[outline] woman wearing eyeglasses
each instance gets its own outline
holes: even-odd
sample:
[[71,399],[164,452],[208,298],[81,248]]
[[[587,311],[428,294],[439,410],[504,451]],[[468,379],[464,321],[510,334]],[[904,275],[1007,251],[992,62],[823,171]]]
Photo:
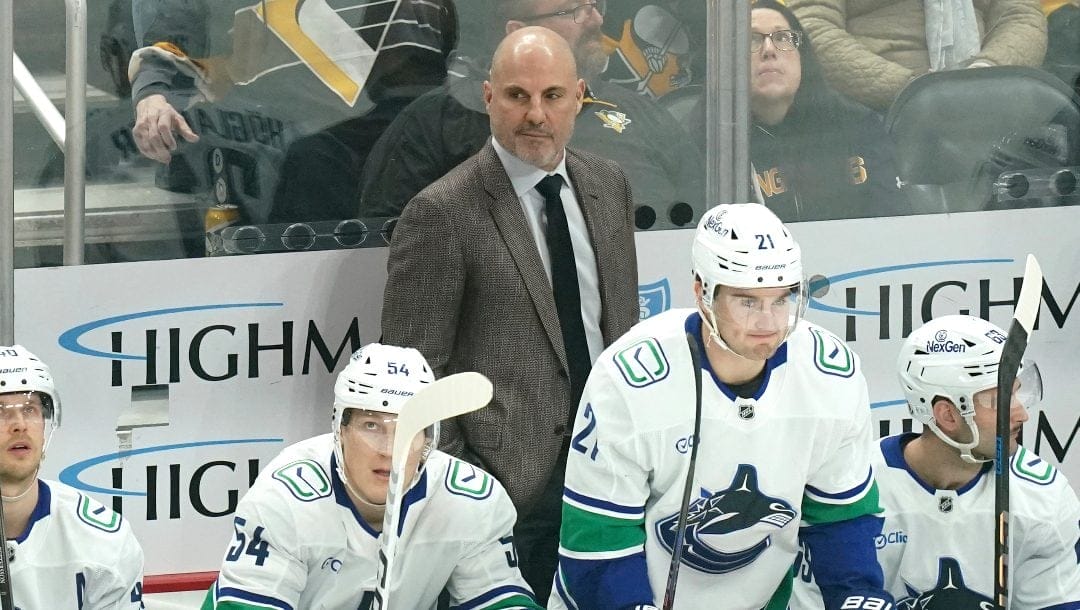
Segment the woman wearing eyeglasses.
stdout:
[[790,10],[773,0],[757,0],[751,11],[751,65],[750,102],[753,125],[751,132],[751,157],[765,202],[783,221],[798,221],[911,214],[897,186],[891,142],[877,114],[837,94],[826,83],[806,33]]

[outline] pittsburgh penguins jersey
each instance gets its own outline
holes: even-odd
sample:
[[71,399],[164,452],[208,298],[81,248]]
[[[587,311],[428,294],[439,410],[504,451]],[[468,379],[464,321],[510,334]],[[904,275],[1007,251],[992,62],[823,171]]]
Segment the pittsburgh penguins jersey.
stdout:
[[133,610],[143,608],[142,593],[143,552],[127,522],[118,514],[91,498],[60,482],[38,480],[38,499],[27,528],[20,537],[7,541],[14,607],[25,610]]
[[[765,364],[761,385],[751,398],[741,398],[716,378],[703,355],[700,437],[675,608],[743,610],[783,607],[789,590],[792,564],[799,549],[799,525],[833,524],[877,513],[876,487],[870,465],[872,442],[867,388],[856,355],[829,331],[802,320],[789,338]],[[692,308],[670,311],[641,322],[603,353],[589,377],[576,421],[567,466],[559,567],[549,608],[619,608],[658,602],[663,598],[694,437],[695,403],[694,373],[685,333],[693,334],[704,356],[700,316]],[[868,540],[865,556],[874,557]]]
[[[993,571],[995,519],[995,481],[991,462],[971,481],[957,490],[936,490],[920,479],[905,461],[902,447],[918,435],[908,434],[883,438],[875,467],[885,519],[881,535],[874,540],[887,587],[897,601],[896,610],[982,610],[993,607]],[[1056,609],[1080,609],[1080,503],[1062,473],[1021,446],[1010,463],[1010,508],[1009,607],[1015,610]],[[821,609],[822,604],[811,575],[812,557],[801,562],[790,608],[797,610]]]
[[[234,538],[227,549],[219,576],[206,597],[202,608],[226,610],[255,609],[366,610],[374,607],[380,537],[357,513],[337,472],[331,433],[290,445],[267,466],[239,504],[234,519]],[[471,608],[538,608],[519,572],[511,531],[517,515],[503,487],[483,470],[434,450],[417,480],[403,497],[397,556],[388,596],[394,607],[416,609],[434,608],[440,592],[446,587],[454,605]]]

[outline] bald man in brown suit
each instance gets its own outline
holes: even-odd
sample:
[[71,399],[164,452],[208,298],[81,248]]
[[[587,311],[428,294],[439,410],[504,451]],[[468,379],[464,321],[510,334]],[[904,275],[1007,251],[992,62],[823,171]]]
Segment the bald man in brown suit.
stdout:
[[541,601],[547,597],[557,560],[563,474],[577,402],[592,363],[605,348],[638,320],[637,273],[630,186],[616,163],[566,147],[584,96],[584,82],[578,78],[571,49],[562,36],[542,27],[524,27],[509,34],[497,48],[483,93],[494,137],[476,154],[411,199],[398,222],[391,245],[382,321],[384,342],[417,347],[440,376],[463,371],[480,371],[495,383],[495,396],[489,407],[444,423],[442,448],[492,472],[507,489],[520,514],[515,531],[521,570]]

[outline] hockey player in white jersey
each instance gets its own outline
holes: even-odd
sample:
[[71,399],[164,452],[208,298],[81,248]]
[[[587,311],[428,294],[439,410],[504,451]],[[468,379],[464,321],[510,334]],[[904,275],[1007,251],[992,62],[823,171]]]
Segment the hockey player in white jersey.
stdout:
[[702,409],[697,461],[674,608],[680,609],[771,610],[786,607],[800,538],[829,560],[817,565],[831,608],[884,610],[888,604],[871,539],[881,531],[876,487],[870,465],[871,434],[867,387],[857,357],[833,334],[801,319],[806,303],[800,249],[775,214],[757,203],[713,207],[699,222],[692,249],[696,309],[677,309],[643,321],[603,353],[588,379],[572,438],[567,467],[559,567],[549,608],[618,609],[660,606],[664,597],[694,436],[695,386],[687,332],[702,352]]
[[0,346],[0,440],[3,453],[0,457],[0,477],[7,551],[11,573],[12,597],[16,608],[27,610],[133,610],[142,608],[143,553],[128,523],[110,509],[65,484],[37,477],[53,432],[61,423],[61,403],[49,368],[23,346]]
[[[895,596],[897,610],[981,610],[993,607],[994,580],[995,486],[993,463],[996,437],[997,372],[1006,335],[1000,328],[975,316],[951,315],[934,319],[909,335],[898,356],[898,373],[911,414],[924,425],[923,431],[882,438],[876,466],[885,521],[876,545],[888,590]],[[1017,379],[1011,402],[1010,497],[1009,609],[1013,610],[1080,609],[1080,503],[1062,473],[1016,443],[1015,435],[1043,394],[1038,369],[1033,361],[1025,361]],[[806,568],[818,558],[812,554],[802,561],[791,609],[821,609],[821,600]]]
[[[396,418],[406,400],[434,378],[423,356],[415,349],[373,344],[356,351],[335,382],[332,432],[291,445],[267,465],[238,506],[234,520],[235,535],[226,552],[218,578],[205,599],[203,609],[236,610],[275,608],[285,609],[370,610],[374,605],[385,502],[387,495]],[[389,576],[389,598],[394,608],[414,610],[433,608],[445,586],[452,605],[476,609],[539,608],[519,572],[512,533],[516,512],[501,484],[484,471],[434,449],[438,435],[437,424],[415,438],[406,466],[406,490],[402,500],[396,567]]]

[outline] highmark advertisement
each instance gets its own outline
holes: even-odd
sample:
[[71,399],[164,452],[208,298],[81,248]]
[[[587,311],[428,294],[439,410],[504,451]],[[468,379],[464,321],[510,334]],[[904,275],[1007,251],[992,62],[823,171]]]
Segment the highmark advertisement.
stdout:
[[[50,446],[43,475],[73,485],[123,513],[144,545],[147,575],[214,571],[232,540],[232,512],[262,467],[287,444],[329,430],[333,380],[353,349],[378,338],[387,251],[381,248],[25,270],[16,272],[16,337],[52,367],[63,402],[63,421]],[[902,338],[933,316],[968,312],[1007,328],[1019,289],[1026,254],[1035,253],[1046,276],[1039,321],[1028,351],[1043,371],[1046,396],[1023,430],[1023,442],[1075,481],[1080,481],[1075,435],[1080,425],[1080,380],[1073,370],[1080,355],[1080,324],[1075,306],[1080,290],[1080,247],[1066,228],[1080,223],[1080,207],[794,224],[814,294],[807,317],[843,337],[859,355],[868,380],[874,418],[879,435],[919,428],[908,417],[894,369]],[[689,259],[691,230],[638,233],[641,316],[693,304]],[[425,298],[423,287],[416,287],[416,298]]]

